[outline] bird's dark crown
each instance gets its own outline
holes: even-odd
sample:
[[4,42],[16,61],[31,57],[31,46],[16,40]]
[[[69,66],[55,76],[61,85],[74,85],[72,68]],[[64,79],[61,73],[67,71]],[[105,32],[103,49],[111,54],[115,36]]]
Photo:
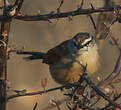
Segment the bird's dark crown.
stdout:
[[81,33],[77,33],[72,39],[75,46],[77,46],[78,49],[83,48],[85,46],[89,45],[92,40],[93,40],[93,36],[89,33],[85,32],[79,32]]

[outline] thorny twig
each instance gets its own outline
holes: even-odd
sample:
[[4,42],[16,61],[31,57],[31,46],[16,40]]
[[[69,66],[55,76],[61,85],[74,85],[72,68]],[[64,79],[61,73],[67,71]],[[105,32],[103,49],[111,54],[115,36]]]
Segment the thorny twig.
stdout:
[[37,101],[34,105],[33,110],[36,110],[38,104]]
[[[95,22],[91,14],[88,14],[92,23],[95,30],[97,29]],[[92,9],[95,9],[93,5],[91,4],[90,4]]]
[[120,105],[112,100],[99,89],[90,79],[87,75],[83,75],[84,80],[86,80],[86,81],[91,87],[92,88],[93,88],[96,93],[100,96],[102,97],[110,103],[110,104],[115,106],[121,109],[121,105]]
[[57,13],[60,13],[60,9],[62,6],[64,2],[64,0],[61,0],[59,7],[57,9]]
[[[90,79],[87,75],[88,74],[83,73],[85,74],[81,75],[80,80],[78,82],[73,83],[62,86],[61,86],[54,88],[46,90],[46,92],[46,93],[49,92],[54,91],[59,89],[68,88],[68,89],[74,87],[78,86],[77,87],[81,86],[80,83],[81,80],[81,83],[84,79],[90,87],[93,88],[93,89],[98,95],[102,97],[110,103],[110,105],[117,107],[121,109],[121,105],[120,105],[117,103],[113,101],[117,100],[117,98],[114,100],[112,100],[99,89]],[[8,100],[18,97],[23,96],[30,96],[40,94],[44,94],[45,92],[45,91],[40,91],[36,92],[22,94],[18,94],[12,95],[8,97]],[[119,99],[119,96],[118,97]]]
[[97,29],[96,26],[95,22],[92,16],[92,15],[89,14],[90,19],[92,23],[95,30]]
[[19,12],[21,8],[24,1],[25,0],[16,0],[13,6],[12,7],[12,8],[16,8],[16,14],[15,14],[16,16]]
[[[108,104],[104,107],[99,110],[105,110],[112,105],[110,103]],[[121,96],[121,93],[112,100],[114,101],[118,100]]]
[[82,9],[84,2],[84,0],[82,0],[80,6],[79,5],[78,9]]

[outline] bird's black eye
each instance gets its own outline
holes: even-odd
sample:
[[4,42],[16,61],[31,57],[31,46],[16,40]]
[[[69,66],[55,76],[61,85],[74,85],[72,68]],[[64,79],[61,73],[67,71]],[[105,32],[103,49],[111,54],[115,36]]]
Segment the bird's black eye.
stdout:
[[81,46],[79,42],[75,41],[74,40],[73,44],[77,49],[78,51],[81,47]]

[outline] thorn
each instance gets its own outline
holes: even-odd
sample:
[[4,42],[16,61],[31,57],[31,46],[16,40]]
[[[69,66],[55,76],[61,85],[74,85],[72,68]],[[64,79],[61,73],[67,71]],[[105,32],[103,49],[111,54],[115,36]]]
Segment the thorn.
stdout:
[[87,62],[86,65],[83,65],[84,73],[86,72],[87,68]]
[[48,19],[46,20],[50,23],[52,23],[52,21]]
[[95,22],[91,14],[88,14],[88,16],[89,16],[92,23],[95,30],[97,29]]
[[36,110],[38,104],[37,101],[34,105],[33,110]]
[[57,13],[60,13],[60,8],[57,8]]
[[68,20],[71,21],[73,20],[73,16],[68,16]]
[[91,8],[94,10],[95,9],[92,3],[90,3]]
[[61,0],[61,2],[59,8],[63,5],[64,1],[65,0]]
[[82,8],[84,3],[84,0],[82,0],[81,4],[79,5],[77,5],[77,10],[79,10],[79,12]]
[[58,14],[59,12],[60,14],[60,9],[64,2],[64,0],[61,0],[59,7],[56,9]]
[[80,7],[82,9],[84,2],[84,0],[82,0]]

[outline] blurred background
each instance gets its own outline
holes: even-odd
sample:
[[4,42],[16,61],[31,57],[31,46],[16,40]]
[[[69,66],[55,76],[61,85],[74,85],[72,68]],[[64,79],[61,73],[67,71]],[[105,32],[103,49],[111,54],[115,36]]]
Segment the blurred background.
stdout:
[[[68,39],[74,36],[76,33],[81,32],[90,32],[93,36],[95,33],[95,31],[91,22],[88,16],[86,15],[78,15],[80,16],[75,16],[70,22],[68,18],[67,18],[56,20],[52,20],[51,19],[52,23],[50,23],[46,21],[35,21],[33,22],[16,20],[14,19],[11,26],[9,40],[9,45],[15,45],[15,47],[19,49],[23,47],[28,51],[40,51],[45,52],[49,49],[57,45],[63,41]],[[41,60],[39,60],[27,62],[23,60],[23,56],[14,54],[12,54],[10,60],[8,60],[8,79],[11,83],[11,88],[19,90],[26,89],[28,93],[29,92],[38,91],[43,89],[41,85],[41,79],[45,77],[47,78],[47,84],[46,89],[52,88],[57,86],[60,85],[56,83],[51,77],[49,72],[48,65],[44,64],[41,63]],[[27,97],[23,97],[17,98],[10,100],[7,104],[7,110],[32,110],[33,107],[36,102],[38,102],[37,110],[44,110],[49,104],[50,106],[50,99],[54,98],[56,100],[60,100],[64,98],[63,94],[59,91],[55,91],[43,95],[39,95]],[[109,44],[108,39],[105,42],[101,41],[99,42],[99,46],[102,64],[101,68],[97,75],[103,78],[107,75],[112,71],[115,64],[116,59],[119,53],[117,49]],[[25,0],[23,4],[21,12],[25,14],[36,14],[39,12],[38,11],[42,14],[50,13],[52,11],[56,11],[59,5],[60,1],[61,0]],[[61,6],[61,11],[70,11],[76,9],[77,9],[77,7],[81,2],[81,0],[64,0],[64,3],[62,7]],[[85,0],[83,8],[90,8],[90,3],[92,3],[94,7],[100,7],[104,6],[104,0]],[[121,26],[119,23],[115,23],[113,26],[111,31],[116,38],[119,38],[119,42],[121,41],[120,37],[121,31]],[[67,110],[66,104],[65,103],[60,106],[63,110]],[[96,21],[98,17],[98,14],[93,14],[94,20]],[[121,1],[121,0],[115,0],[116,4],[120,5]],[[53,110],[57,110],[57,108],[53,108]],[[94,76],[94,80],[96,81],[96,79]]]

